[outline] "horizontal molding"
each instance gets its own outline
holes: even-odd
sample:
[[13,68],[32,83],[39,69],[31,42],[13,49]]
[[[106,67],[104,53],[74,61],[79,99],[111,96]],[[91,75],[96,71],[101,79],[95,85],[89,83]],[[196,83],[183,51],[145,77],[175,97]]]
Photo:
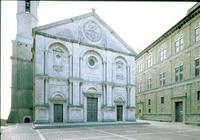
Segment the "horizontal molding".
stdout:
[[177,87],[186,85],[191,84],[198,82],[199,83],[200,82],[200,78],[196,77],[198,78],[186,80],[182,82],[174,84],[172,84],[165,86],[161,88],[160,87],[152,89],[153,90],[144,91],[140,92],[136,92],[136,96],[138,96],[153,93],[151,92],[156,92],[168,89],[176,88]]
[[104,81],[99,81],[101,82],[97,81],[90,81],[78,78],[79,77],[72,78],[74,77],[65,78],[55,77],[51,77],[47,75],[35,75],[35,79],[42,79],[51,80],[55,80],[67,82],[72,82],[77,81],[81,83],[82,84],[91,83],[96,84],[107,85],[117,87],[124,87],[131,88],[136,86],[133,84],[121,84],[112,82]]

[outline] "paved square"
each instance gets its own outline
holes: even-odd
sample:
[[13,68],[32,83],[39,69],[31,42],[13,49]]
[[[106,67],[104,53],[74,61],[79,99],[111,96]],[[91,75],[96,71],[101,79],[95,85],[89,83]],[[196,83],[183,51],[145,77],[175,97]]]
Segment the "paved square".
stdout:
[[149,125],[145,124],[141,125],[115,125],[101,126],[97,126],[66,128],[44,129],[32,129],[31,124],[19,124],[3,128],[3,132],[1,136],[2,140],[200,140],[200,126],[194,126],[186,125],[179,123],[156,122],[151,121]]

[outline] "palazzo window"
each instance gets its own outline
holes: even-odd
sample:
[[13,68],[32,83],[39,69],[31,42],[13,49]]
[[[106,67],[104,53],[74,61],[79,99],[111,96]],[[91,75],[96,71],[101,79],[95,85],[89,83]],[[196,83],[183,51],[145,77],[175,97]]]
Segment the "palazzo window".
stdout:
[[182,81],[183,79],[183,65],[180,66],[176,68],[175,69],[175,81],[178,82]]
[[151,99],[148,99],[148,105],[151,105]]
[[160,54],[160,61],[162,61],[166,59],[166,54],[167,56],[166,52],[167,54],[166,49],[165,49],[161,51]]
[[31,4],[30,0],[25,0],[25,11],[26,13],[30,13],[30,8]]
[[148,68],[152,66],[152,58],[150,56],[147,61],[147,66]]
[[123,80],[123,72],[124,66],[123,62],[119,61],[117,62],[116,63],[116,79],[121,80]]
[[195,29],[195,40],[196,42],[200,41],[200,22],[197,27]]
[[166,81],[165,77],[165,73],[163,72],[164,73],[160,73],[160,86],[164,86],[165,84],[165,79]]
[[176,53],[181,52],[179,51],[183,50],[184,46],[184,43],[183,36],[179,36],[181,37],[178,37],[175,43],[175,49]]
[[141,92],[142,90],[142,82],[140,80],[138,83],[138,92]]
[[138,72],[142,72],[143,68],[142,62],[141,64],[139,64],[138,68]]
[[152,87],[152,78],[148,78],[150,79],[147,79],[147,90],[150,90]]
[[195,75],[196,77],[200,76],[200,58],[199,58],[195,60]]

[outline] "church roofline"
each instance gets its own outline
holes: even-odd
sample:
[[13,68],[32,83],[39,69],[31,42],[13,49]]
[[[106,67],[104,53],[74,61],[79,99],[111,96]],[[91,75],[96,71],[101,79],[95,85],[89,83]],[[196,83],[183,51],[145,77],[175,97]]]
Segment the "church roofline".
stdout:
[[169,36],[173,33],[181,28],[189,21],[193,18],[200,13],[200,4],[198,3],[196,4],[192,7],[196,7],[192,10],[194,11],[191,11],[183,18],[173,26],[167,31],[163,34],[157,39],[146,48],[142,51],[136,56],[136,60],[138,59],[144,54],[154,47],[159,43]]
[[44,25],[33,28],[33,32],[32,30],[33,36],[37,30],[37,32],[39,31],[47,29],[60,25],[68,23],[71,23],[75,21],[80,20],[84,18],[86,18],[90,16],[94,16],[100,23],[102,23],[105,28],[109,30],[111,34],[119,40],[133,55],[134,56],[138,55],[137,54],[134,49],[129,46],[114,30],[107,24],[96,14],[94,10],[91,11],[93,12],[91,12],[77,16],[63,20],[59,21]]
[[65,41],[73,43],[77,43],[81,45],[84,45],[89,47],[93,47],[104,50],[108,50],[114,52],[127,55],[132,56],[134,56],[135,58],[136,55],[132,53],[123,52],[119,51],[109,48],[103,48],[96,45],[86,43],[77,41],[78,40],[68,39],[64,38],[53,35],[43,32],[39,31],[35,31],[34,36],[36,35],[40,35],[51,38],[55,39],[59,39]]

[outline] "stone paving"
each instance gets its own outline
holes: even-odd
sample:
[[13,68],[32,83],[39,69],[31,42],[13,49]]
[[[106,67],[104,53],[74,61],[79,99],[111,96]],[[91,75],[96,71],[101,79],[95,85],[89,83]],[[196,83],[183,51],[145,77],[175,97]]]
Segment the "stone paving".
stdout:
[[200,140],[200,126],[195,126],[187,125],[180,123],[175,123],[159,122],[147,121],[151,124],[135,125],[122,125],[124,124],[117,125],[95,126],[78,127],[68,128],[63,128],[41,129],[33,129],[31,124],[20,124],[4,127],[1,136],[2,140]]

